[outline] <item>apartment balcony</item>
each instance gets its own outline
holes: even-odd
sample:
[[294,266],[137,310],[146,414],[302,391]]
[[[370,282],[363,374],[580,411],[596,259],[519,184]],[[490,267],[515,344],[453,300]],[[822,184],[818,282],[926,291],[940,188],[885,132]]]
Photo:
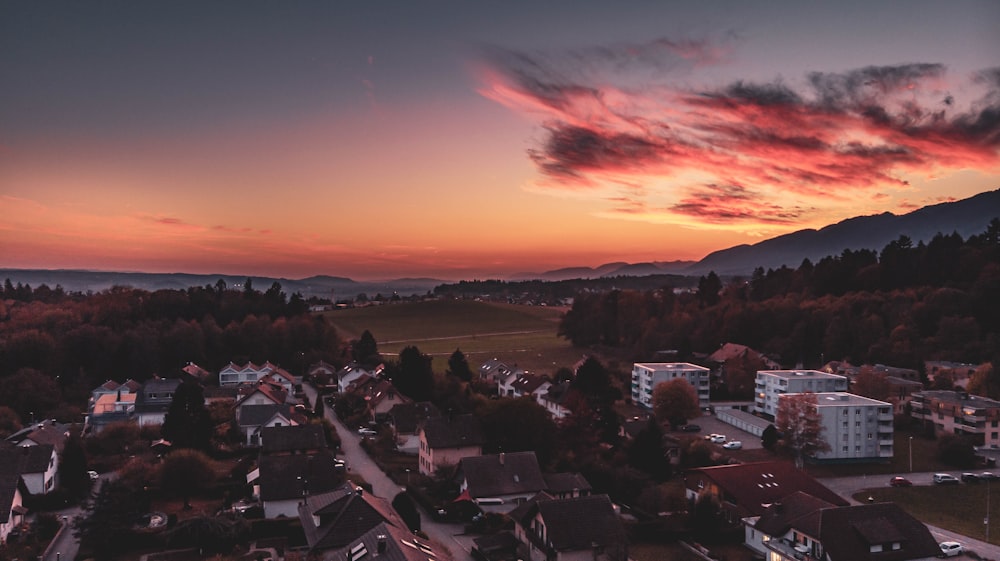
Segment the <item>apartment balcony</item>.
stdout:
[[783,559],[793,559],[801,561],[818,561],[818,558],[811,555],[811,549],[807,546],[793,542],[784,538],[773,538],[764,543],[765,547],[777,553]]

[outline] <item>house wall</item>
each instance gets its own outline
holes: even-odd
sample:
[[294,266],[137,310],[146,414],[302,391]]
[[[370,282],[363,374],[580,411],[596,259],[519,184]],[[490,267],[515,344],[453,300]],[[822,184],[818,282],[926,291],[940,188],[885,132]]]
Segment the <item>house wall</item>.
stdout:
[[770,539],[770,537],[757,530],[754,526],[760,517],[748,517],[743,520],[745,533],[744,544],[750,549],[762,555],[766,555],[768,551],[764,545],[765,539]]
[[[0,543],[6,543],[8,536],[13,529],[23,522],[23,516],[9,512],[6,521],[0,523]],[[23,503],[22,495],[19,489],[16,489],[11,503],[11,508],[20,507]]]
[[780,395],[791,393],[847,392],[848,388],[848,381],[847,377],[814,370],[775,370],[771,371],[758,371],[755,383],[755,411],[772,419],[776,416],[778,402]]
[[164,424],[166,412],[157,412],[155,413],[140,413],[137,417],[139,426],[156,425],[160,425]]
[[893,457],[893,416],[891,404],[846,393],[817,394],[817,407],[823,428],[823,437],[830,447],[830,451],[820,452],[814,456],[819,460],[877,460]]
[[58,485],[58,457],[54,450],[48,464],[47,469],[43,472],[26,474],[22,474],[22,479],[29,494],[36,495],[45,494],[54,490]]
[[433,475],[442,465],[457,465],[462,458],[470,456],[478,456],[482,455],[481,446],[474,446],[458,448],[437,449],[433,449],[428,446],[425,439],[421,436],[420,441],[421,442],[418,461],[419,473],[426,475]]
[[652,393],[657,384],[679,378],[684,379],[694,387],[699,399],[699,406],[703,408],[710,406],[710,382],[709,378],[710,370],[707,368],[687,363],[633,363],[631,391],[633,402],[648,408],[652,408]]
[[362,369],[353,369],[348,372],[338,376],[338,391],[342,393],[346,391],[347,386],[363,375],[368,373]]

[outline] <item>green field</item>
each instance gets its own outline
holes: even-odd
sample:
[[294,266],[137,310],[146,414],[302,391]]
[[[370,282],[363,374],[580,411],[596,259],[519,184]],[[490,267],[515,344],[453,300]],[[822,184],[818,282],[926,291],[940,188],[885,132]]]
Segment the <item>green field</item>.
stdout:
[[474,369],[493,356],[533,372],[550,373],[561,366],[571,367],[584,353],[556,335],[560,318],[564,310],[550,307],[514,305],[461,300],[435,300],[420,302],[409,302],[330,311],[323,313],[345,339],[356,339],[366,328],[373,334],[383,355],[395,357],[404,347],[412,345],[434,358],[433,365],[436,371],[443,372],[447,366],[447,357],[457,349],[461,349]]
[[[982,483],[976,485],[920,486],[905,488],[882,487],[871,489],[855,494],[853,498],[860,502],[866,501],[869,496],[879,502],[893,501],[910,514],[925,523],[984,541],[986,528],[984,524],[988,502],[991,515],[995,512],[1000,515],[1000,483],[996,482],[990,484]],[[1000,544],[1000,517],[991,517],[990,540],[991,544]]]

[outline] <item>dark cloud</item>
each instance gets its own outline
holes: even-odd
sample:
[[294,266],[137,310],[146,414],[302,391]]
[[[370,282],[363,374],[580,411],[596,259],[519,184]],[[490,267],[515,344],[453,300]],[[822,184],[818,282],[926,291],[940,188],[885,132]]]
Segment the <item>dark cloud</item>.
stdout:
[[801,208],[789,209],[765,202],[759,194],[738,185],[723,185],[709,184],[695,189],[691,189],[687,196],[669,208],[671,212],[698,218],[703,221],[717,224],[731,222],[749,221],[781,225],[792,224],[801,219],[803,212]]

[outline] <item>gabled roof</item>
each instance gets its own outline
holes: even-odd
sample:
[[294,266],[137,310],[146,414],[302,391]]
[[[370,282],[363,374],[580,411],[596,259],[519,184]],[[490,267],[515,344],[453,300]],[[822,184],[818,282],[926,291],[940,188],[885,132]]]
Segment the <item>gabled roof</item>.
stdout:
[[424,422],[428,417],[440,417],[442,414],[439,409],[430,402],[418,402],[414,403],[399,403],[395,405],[389,410],[388,415],[392,418],[392,422],[398,434],[415,434],[420,423]]
[[691,470],[687,476],[687,486],[695,489],[703,478],[712,481],[726,493],[730,501],[753,515],[760,515],[768,505],[777,502],[797,491],[801,491],[835,505],[845,506],[849,503],[803,471],[796,468],[792,463],[775,461],[707,467]]
[[379,561],[433,561],[447,558],[434,550],[430,544],[416,537],[404,528],[400,528],[387,523],[381,523],[362,535],[331,555],[325,556],[325,559],[336,561],[353,561],[375,559]]
[[563,472],[561,473],[543,474],[543,478],[545,482],[545,489],[552,494],[560,494],[578,491],[588,492],[593,488],[582,474]]
[[544,376],[525,373],[511,384],[511,387],[516,391],[524,395],[531,394],[542,385],[548,381]]
[[188,362],[188,364],[182,368],[182,371],[190,376],[199,380],[205,380],[214,375],[207,370],[192,362]]
[[565,402],[566,398],[570,395],[570,391],[571,381],[564,381],[557,384],[551,385],[546,392],[543,397],[547,401],[561,405]]
[[386,399],[392,397],[405,403],[411,400],[398,392],[390,381],[375,379],[378,381],[368,387],[369,394],[365,398],[372,407]]
[[142,384],[132,379],[129,379],[122,383],[119,389],[126,390],[133,393],[138,392],[142,388]]
[[271,501],[293,499],[314,494],[323,493],[334,489],[343,483],[344,478],[337,466],[335,458],[329,450],[322,450],[313,454],[262,456],[259,460],[259,477],[257,482],[260,487],[260,500]]
[[291,421],[293,418],[292,406],[284,404],[260,404],[258,405],[246,405],[240,408],[239,425],[243,427],[250,426],[262,426],[275,417],[280,415],[287,420]]
[[238,406],[255,394],[260,393],[276,404],[284,404],[287,399],[287,392],[279,386],[270,384],[265,382],[256,385],[253,389],[249,391],[238,400],[237,405]]
[[8,474],[19,475],[43,473],[48,469],[49,463],[54,452],[54,446],[48,444],[31,446],[16,446],[3,440],[0,444],[0,474]]
[[[300,517],[310,549],[314,551],[340,548],[357,539],[375,526],[385,523],[406,529],[406,525],[392,507],[384,500],[355,488],[350,483],[328,492],[311,496],[299,508]],[[319,525],[315,524],[318,517]]]
[[478,418],[470,414],[457,415],[450,419],[446,417],[431,417],[426,420],[422,428],[428,445],[432,448],[460,448],[474,446],[481,446],[484,440]]
[[265,427],[261,430],[261,451],[265,454],[300,451],[312,451],[327,448],[323,427],[315,424],[304,424],[306,425]]
[[95,391],[116,391],[121,385],[117,382],[109,379],[97,388],[96,387]]
[[22,442],[28,440],[36,444],[49,444],[54,446],[58,453],[61,451],[68,437],[68,433],[70,429],[70,425],[56,422],[55,420],[47,420],[28,426],[17,432],[7,437],[8,441],[17,444]]
[[[857,505],[845,507],[821,509],[818,538],[831,561],[904,561],[934,557],[941,553],[935,539],[924,524],[906,512],[895,503],[888,502]],[[883,544],[881,552],[871,553],[871,547]],[[899,543],[899,549],[892,550],[893,543]]]
[[21,481],[19,476],[15,474],[0,473],[0,524],[5,524],[9,522],[11,513],[15,505],[13,503]]
[[555,499],[545,495],[539,495],[529,501],[526,508],[520,507],[510,514],[524,528],[530,528],[532,520],[536,514],[540,516],[545,526],[546,539],[555,551],[563,552],[591,550],[595,546],[627,546],[627,540],[624,528],[607,495],[595,495],[575,498]]
[[322,360],[309,366],[308,371],[311,376],[317,371],[321,370],[326,371],[333,373],[337,372],[338,369],[334,366]]
[[347,377],[361,375],[370,375],[371,373],[356,362],[347,365],[340,370],[337,374],[338,379],[342,380]]
[[836,506],[830,503],[803,492],[799,491],[785,497],[766,508],[754,525],[756,529],[770,536],[777,537],[784,536],[793,526],[811,536],[819,538],[819,510]]
[[508,495],[534,493],[545,490],[547,486],[534,452],[504,453],[493,455],[463,457],[459,462],[459,472],[466,483],[469,496],[473,498],[500,497]]

